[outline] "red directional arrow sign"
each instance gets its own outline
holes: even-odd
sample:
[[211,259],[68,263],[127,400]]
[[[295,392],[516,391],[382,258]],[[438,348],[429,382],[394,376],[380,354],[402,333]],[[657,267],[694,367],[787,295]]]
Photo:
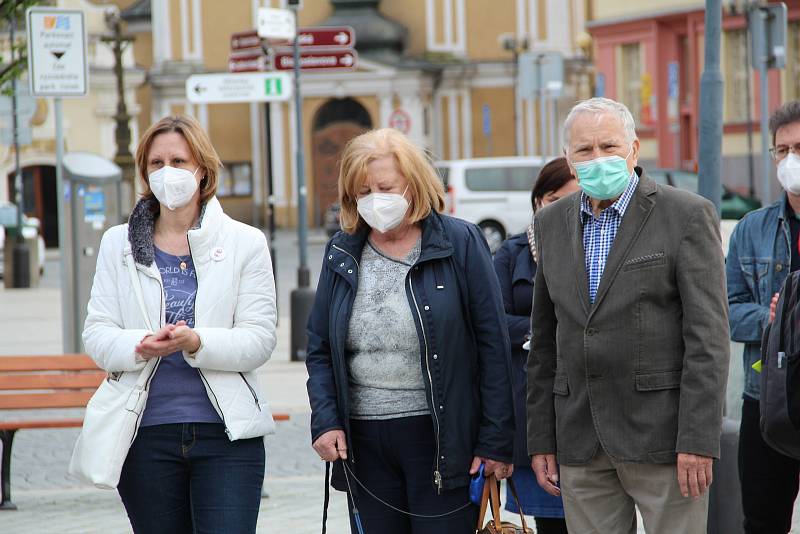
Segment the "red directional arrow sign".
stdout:
[[231,51],[254,48],[261,48],[261,40],[256,30],[249,30],[231,34],[230,42],[231,46]]
[[355,46],[355,32],[353,28],[348,26],[342,26],[338,27],[302,27],[298,29],[298,41],[301,47],[305,48],[318,47],[351,47]]
[[[358,56],[356,51],[348,49],[340,50],[307,50],[301,49],[300,62],[301,70],[343,69],[352,70],[356,68],[357,60]],[[275,52],[273,56],[273,66],[275,70],[291,70],[294,66],[293,54],[291,49],[282,49]]]

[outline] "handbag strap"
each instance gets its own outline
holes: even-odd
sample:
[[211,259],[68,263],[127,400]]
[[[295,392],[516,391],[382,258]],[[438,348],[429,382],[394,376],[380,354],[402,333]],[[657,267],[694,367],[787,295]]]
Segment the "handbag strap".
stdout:
[[[141,284],[135,265],[135,260],[131,252],[125,252],[128,257],[126,263],[136,298],[146,327],[148,331],[153,332],[152,324],[146,311]],[[141,389],[145,389],[147,383],[154,371],[155,366],[159,363],[160,358],[150,358],[147,363],[140,373],[134,388]]]
[[489,499],[489,494],[488,479],[484,481],[483,491],[480,504],[480,508],[476,530],[479,531],[483,528],[483,524],[488,503]]
[[478,519],[477,528],[479,532],[483,527],[483,523],[488,505],[491,506],[492,517],[495,525],[498,529],[501,524],[500,517],[499,498],[498,481],[493,473],[485,478]]
[[512,477],[508,477],[506,481],[513,497],[517,506],[523,529],[524,532],[527,532],[528,527],[527,526],[522,509],[519,497]]
[[[500,500],[499,496],[498,483],[494,474],[490,474],[486,479],[483,490],[480,507],[477,530],[483,529],[483,523],[488,505],[490,502],[495,526],[499,529],[501,524],[500,515]],[[521,521],[523,532],[528,532],[528,529],[515,485],[511,477],[505,479],[509,487],[512,495],[517,505]]]

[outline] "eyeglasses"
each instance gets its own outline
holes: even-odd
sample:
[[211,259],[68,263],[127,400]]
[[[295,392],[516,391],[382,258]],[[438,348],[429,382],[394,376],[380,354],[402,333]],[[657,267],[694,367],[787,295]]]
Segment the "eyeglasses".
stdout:
[[784,145],[779,145],[775,147],[770,148],[769,152],[775,160],[782,160],[791,152],[796,155],[800,156],[800,142],[790,146]]

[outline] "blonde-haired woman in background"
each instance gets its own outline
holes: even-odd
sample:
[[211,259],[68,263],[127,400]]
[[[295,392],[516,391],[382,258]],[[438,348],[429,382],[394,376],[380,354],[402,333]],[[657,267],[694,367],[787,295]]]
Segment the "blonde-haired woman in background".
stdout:
[[[159,358],[150,383],[148,400],[121,474],[118,490],[135,533],[184,533],[201,532],[254,533],[260,504],[265,458],[263,436],[275,430],[271,415],[260,393],[255,370],[267,361],[275,346],[276,303],[274,281],[265,234],[225,215],[215,195],[221,162],[202,127],[194,119],[180,115],[163,119],[149,128],[139,142],[135,160],[145,190],[126,224],[109,229],[102,239],[83,337],[88,354],[116,379],[133,384],[149,359]],[[142,289],[146,313],[155,331],[147,331],[126,266],[133,261]]]
[[[308,392],[312,409],[311,430],[314,449],[323,460],[334,462],[333,487],[344,491],[348,475],[351,504],[359,509],[364,530],[389,534],[474,532],[478,508],[469,504],[468,483],[483,462],[486,474],[495,473],[501,479],[511,475],[514,426],[510,374],[510,352],[501,292],[487,244],[476,225],[440,214],[444,206],[443,186],[426,155],[397,130],[383,128],[354,138],[344,150],[339,178],[342,230],[327,245],[308,330]],[[351,511],[351,529],[356,530]]]

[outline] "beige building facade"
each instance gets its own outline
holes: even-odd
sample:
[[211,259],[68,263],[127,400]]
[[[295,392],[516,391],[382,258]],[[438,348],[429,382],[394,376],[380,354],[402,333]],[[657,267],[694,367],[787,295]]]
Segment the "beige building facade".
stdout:
[[[367,129],[396,125],[438,159],[540,154],[538,106],[534,99],[516,99],[514,53],[503,48],[500,38],[502,34],[527,38],[532,51],[561,52],[567,60],[585,67],[581,38],[587,14],[586,0],[504,0],[500,3],[466,0],[305,0],[298,19],[301,26],[339,25],[344,22],[355,27],[359,64],[354,71],[319,71],[302,73],[302,124],[310,224],[321,224],[326,209],[336,198],[338,156],[349,138]],[[142,111],[137,118],[139,131],[163,116],[176,113],[192,114],[207,130],[225,165],[219,196],[227,211],[242,221],[263,225],[268,215],[268,199],[274,203],[277,225],[294,226],[297,202],[296,123],[293,101],[268,104],[190,104],[185,97],[185,80],[190,74],[227,71],[231,34],[255,28],[258,7],[284,7],[285,0],[241,0],[233,3],[204,0],[117,0],[137,40],[134,50],[137,64],[148,71],[147,83],[137,94]],[[580,84],[567,84],[559,109],[591,92],[585,75]]]
[[[111,34],[106,22],[106,14],[119,12],[117,6],[94,4],[85,0],[58,0],[55,7],[83,11],[86,29],[89,72],[89,88],[86,97],[63,99],[64,152],[87,151],[112,160],[116,152],[114,117],[117,105],[116,79],[113,73],[114,57],[109,46],[99,41],[102,36]],[[20,161],[23,172],[23,206],[26,214],[40,219],[42,233],[48,246],[56,246],[58,242],[57,199],[55,177],[55,125],[53,98],[38,98],[36,112],[31,121],[32,143],[20,146]],[[136,115],[141,112],[135,89],[144,83],[145,72],[135,67],[132,49],[127,49],[122,61],[126,68],[126,97],[129,113]],[[0,144],[0,201],[14,201],[12,197],[15,164],[13,146]],[[0,45],[3,49],[3,56],[7,58],[10,42],[8,31],[0,35]],[[0,127],[10,127],[10,117],[2,117]],[[20,43],[25,41],[25,30],[21,27],[17,34]],[[132,136],[138,137],[138,124],[132,121]],[[27,88],[27,77],[17,83]]]

